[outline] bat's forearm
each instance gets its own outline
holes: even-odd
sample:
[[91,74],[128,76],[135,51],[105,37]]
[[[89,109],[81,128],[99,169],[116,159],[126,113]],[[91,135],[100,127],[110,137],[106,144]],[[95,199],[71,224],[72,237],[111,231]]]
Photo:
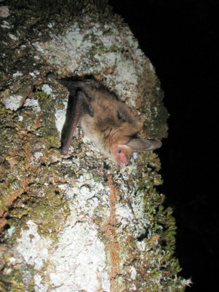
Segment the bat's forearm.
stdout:
[[67,155],[71,142],[73,136],[77,126],[81,117],[82,112],[81,110],[84,98],[83,93],[79,91],[76,96],[75,106],[72,109],[70,113],[69,112],[70,118],[68,122],[67,120],[67,124],[65,133],[63,135],[62,141],[61,152],[63,155]]

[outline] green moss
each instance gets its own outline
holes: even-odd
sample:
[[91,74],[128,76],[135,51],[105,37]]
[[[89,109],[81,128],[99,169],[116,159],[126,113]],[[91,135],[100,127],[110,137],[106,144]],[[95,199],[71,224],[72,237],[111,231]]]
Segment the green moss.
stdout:
[[24,194],[20,196],[16,203],[16,208],[12,208],[10,214],[12,218],[7,221],[12,226],[19,224],[20,225],[22,221],[22,227],[30,219],[34,221],[38,226],[38,232],[44,236],[48,236],[54,240],[56,240],[57,233],[56,231],[69,213],[69,210],[66,202],[62,199],[62,195],[55,191],[51,185],[46,186],[48,187],[41,188],[37,186],[32,186],[31,191],[31,195],[27,194]]
[[[106,47],[103,43],[99,42],[97,43],[96,41],[95,46],[95,53],[97,49],[97,52],[100,57],[103,54],[110,52],[114,52],[118,51],[119,48],[114,44],[113,43],[110,47]],[[93,51],[93,48],[90,49]]]
[[[7,211],[8,209],[8,207],[6,207],[5,203],[2,196],[2,192],[1,194],[0,201],[0,206],[2,210],[3,211]],[[1,186],[3,184],[0,184],[0,188]]]
[[[155,154],[151,153],[143,154],[146,163],[143,167],[144,171],[142,174],[142,165],[140,165],[141,169],[138,173],[139,184],[145,195],[145,219],[150,223],[147,232],[147,236],[145,239],[146,246],[145,253],[146,264],[147,268],[144,276],[149,290],[150,284],[156,292],[159,290],[155,283],[159,277],[164,292],[171,286],[171,291],[184,291],[184,288],[182,287],[181,278],[176,276],[181,270],[178,259],[174,257],[175,244],[176,226],[174,217],[172,215],[173,210],[169,207],[165,209],[164,204],[165,197],[163,194],[159,194],[155,188],[154,180],[156,181],[156,185],[163,183],[155,170],[159,170],[160,164]],[[148,270],[150,270],[150,274],[146,275]],[[182,290],[178,290],[179,286]],[[165,278],[163,275],[165,272]],[[146,289],[145,291],[150,291]],[[141,164],[141,157],[140,162]]]
[[51,96],[47,94],[43,91],[37,90],[39,91],[36,91],[35,95],[36,93],[36,95],[39,99],[39,104],[42,105],[43,105],[43,103],[47,101],[51,101],[52,99],[52,97]]
[[36,91],[35,95],[39,101],[39,103],[42,115],[40,117],[40,125],[36,130],[36,134],[40,136],[43,136],[46,142],[49,146],[50,147],[59,147],[60,140],[59,135],[56,128],[55,123],[56,102],[52,102],[52,97],[44,92],[45,91]]
[[49,145],[56,146],[59,142],[59,137],[56,130],[54,117],[55,107],[54,103],[51,103],[51,97],[47,95],[43,92],[37,91],[35,96],[38,98],[42,112],[35,112],[33,109],[21,108],[18,113],[7,109],[0,103],[0,111],[2,123],[0,127],[1,133],[0,143],[1,159],[0,176],[1,174],[1,194],[0,207],[2,212],[7,212],[7,223],[10,227],[15,226],[17,228],[11,239],[16,238],[22,228],[25,228],[27,220],[32,220],[39,224],[39,232],[45,236],[49,236],[55,241],[57,233],[56,231],[63,222],[69,212],[67,204],[63,199],[62,194],[57,190],[55,186],[48,181],[55,174],[54,161],[49,157],[45,146],[49,147]]
[[[9,268],[5,268],[8,272],[9,273],[4,273],[4,277],[2,279],[3,273],[0,277],[0,287],[0,291],[14,291],[12,292],[19,291],[33,291],[34,285],[33,286],[34,282],[33,279],[34,271],[33,267],[29,266],[28,275],[30,277],[27,277],[24,284],[23,278],[23,274],[21,271],[20,266],[22,266],[22,263],[19,267],[19,265],[13,266],[13,269]],[[13,255],[10,250],[6,250],[3,256],[4,261],[6,262],[10,260],[10,259]]]
[[163,102],[164,94],[161,88],[160,82],[153,71],[149,66],[149,62],[146,62],[144,67],[143,78],[139,82],[141,88],[140,88],[143,98],[138,106],[141,108],[143,124],[143,132],[146,133],[148,137],[153,138],[162,138],[167,137],[167,120],[169,115],[166,108],[164,106]]

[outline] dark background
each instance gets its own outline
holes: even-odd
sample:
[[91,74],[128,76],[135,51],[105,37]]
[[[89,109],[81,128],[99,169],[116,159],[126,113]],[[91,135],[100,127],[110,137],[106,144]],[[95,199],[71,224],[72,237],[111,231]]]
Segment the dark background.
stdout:
[[219,65],[218,58],[219,50],[218,41],[219,11],[217,1],[207,0],[146,0],[142,1],[134,0],[108,0],[115,12],[121,15],[129,25],[136,38],[139,40],[140,46],[155,67],[158,76],[161,81],[161,86],[165,93],[164,103],[171,115],[168,121],[169,129],[169,137],[163,141],[163,147],[158,152],[162,162],[162,168],[161,173],[165,182],[159,190],[166,194],[166,205],[173,207],[178,229],[177,231],[176,254],[183,269],[180,275],[186,278],[191,278],[194,284],[185,291],[217,291],[219,276],[218,260],[219,248],[218,226],[219,222],[217,180],[219,180],[217,169],[218,146],[216,145],[218,138],[217,117],[218,119]]

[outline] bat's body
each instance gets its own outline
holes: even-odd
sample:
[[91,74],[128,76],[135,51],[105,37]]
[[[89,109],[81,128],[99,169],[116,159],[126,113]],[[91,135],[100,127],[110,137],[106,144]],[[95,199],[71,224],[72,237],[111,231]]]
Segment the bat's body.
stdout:
[[[62,145],[61,150],[62,154],[67,155],[70,144],[78,123],[80,121],[84,134],[93,141],[100,151],[114,161],[121,165],[128,164],[130,157],[133,152],[152,150],[161,147],[161,142],[158,140],[150,140],[137,138],[139,127],[138,123],[127,106],[116,98],[114,94],[110,92],[98,82],[92,79],[90,79],[83,81],[75,81],[68,79],[63,80],[56,80],[67,88],[70,94],[68,110],[62,136]],[[48,77],[54,79],[53,74]]]

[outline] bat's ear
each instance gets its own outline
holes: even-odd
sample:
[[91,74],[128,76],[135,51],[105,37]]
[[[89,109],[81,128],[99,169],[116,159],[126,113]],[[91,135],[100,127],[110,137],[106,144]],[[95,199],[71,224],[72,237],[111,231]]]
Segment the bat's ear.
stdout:
[[131,147],[136,152],[143,151],[147,151],[154,150],[161,147],[162,145],[161,141],[160,140],[156,140],[140,139],[141,138],[137,139],[138,138],[134,139],[133,139],[128,142],[127,146]]

